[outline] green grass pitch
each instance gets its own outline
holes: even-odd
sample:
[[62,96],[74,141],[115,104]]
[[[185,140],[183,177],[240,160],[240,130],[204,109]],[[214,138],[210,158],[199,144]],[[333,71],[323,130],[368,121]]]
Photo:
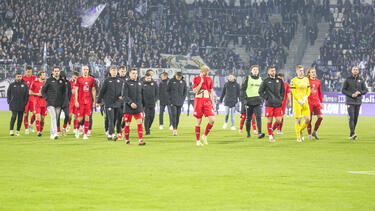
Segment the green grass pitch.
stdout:
[[[169,129],[159,130],[156,116],[150,136],[143,137],[148,145],[142,147],[137,145],[137,136],[134,121],[131,128],[131,146],[127,146],[123,141],[113,142],[106,141],[102,117],[96,113],[94,118],[93,136],[87,141],[75,139],[71,131],[69,136],[54,140],[49,139],[49,117],[47,121],[44,136],[39,139],[36,134],[24,135],[23,128],[20,137],[9,137],[10,112],[0,112],[1,123],[0,140],[0,210],[133,210],[137,209],[202,210],[375,210],[375,175],[352,174],[347,171],[375,171],[375,122],[373,117],[360,117],[357,129],[359,140],[349,142],[347,117],[324,117],[319,133],[321,140],[297,143],[294,130],[294,120],[290,116],[285,120],[284,135],[276,137],[277,143],[268,143],[268,137],[261,140],[254,138],[246,139],[245,135],[240,136],[237,131],[222,130],[224,115],[218,115],[213,129],[208,138],[209,146],[199,147],[195,145],[194,125],[196,120],[183,114],[179,130],[179,136],[174,137]],[[264,118],[262,131],[266,132]],[[235,122],[238,130],[239,117]]]

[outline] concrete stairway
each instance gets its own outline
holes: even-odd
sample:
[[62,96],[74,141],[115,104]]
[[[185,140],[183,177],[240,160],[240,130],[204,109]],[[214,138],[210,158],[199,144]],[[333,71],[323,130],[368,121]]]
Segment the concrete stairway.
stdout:
[[318,28],[319,30],[317,38],[314,44],[314,45],[311,46],[309,42],[308,44],[302,60],[302,65],[306,68],[310,67],[313,62],[317,59],[319,58],[320,52],[320,47],[324,45],[323,44],[327,35],[328,35],[329,29],[329,24],[325,22],[322,22],[318,24]]

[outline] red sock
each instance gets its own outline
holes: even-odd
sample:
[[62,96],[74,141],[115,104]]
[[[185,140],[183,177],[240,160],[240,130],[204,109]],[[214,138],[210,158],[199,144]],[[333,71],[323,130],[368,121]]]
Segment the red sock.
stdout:
[[57,132],[61,132],[60,126],[57,127]]
[[251,122],[252,127],[255,132],[256,129],[256,122],[257,121],[253,120]]
[[207,136],[213,126],[212,124],[208,123],[206,127],[204,135]]
[[25,129],[28,129],[28,117],[26,114],[24,117],[24,125]]
[[276,128],[278,128],[279,124],[278,125],[277,121],[275,121],[272,127],[273,132]]
[[283,124],[284,120],[284,118],[282,118],[282,120],[280,124],[278,124],[278,130],[281,131],[282,129]]
[[36,120],[35,123],[37,131],[37,132],[41,132],[41,130],[40,121],[38,120]]
[[79,125],[79,122],[76,118],[74,121],[74,129],[78,129]]
[[272,122],[267,122],[267,125],[268,135],[273,135],[272,126]]
[[84,121],[84,133],[86,136],[89,129],[90,122],[88,121]]
[[199,141],[200,141],[200,126],[195,126],[195,130],[196,140]]
[[309,124],[307,126],[308,135],[311,135],[311,121],[312,121],[310,118]]
[[64,124],[63,127],[63,129],[66,129],[67,125],[68,124]]
[[43,131],[44,127],[44,122],[45,124],[44,119],[41,123],[40,121],[41,129],[41,133]]
[[137,127],[138,125],[137,130],[139,140],[142,140],[143,136],[143,128],[142,124],[138,124]]
[[240,130],[244,129],[243,128],[243,124],[244,126],[245,119],[241,119],[240,124]]
[[32,125],[34,123],[35,119],[35,114],[33,114],[30,121],[30,125]]
[[319,117],[315,124],[314,131],[317,131],[318,130],[321,123],[323,119],[321,116],[320,119]]
[[125,136],[125,140],[128,141],[129,140],[129,136],[130,128],[129,126],[125,125],[124,132]]
[[70,116],[68,120],[68,125],[71,125],[71,122],[72,118]]

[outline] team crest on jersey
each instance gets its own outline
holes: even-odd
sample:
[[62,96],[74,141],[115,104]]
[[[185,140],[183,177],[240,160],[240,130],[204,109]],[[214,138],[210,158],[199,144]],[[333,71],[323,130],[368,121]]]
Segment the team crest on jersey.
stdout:
[[111,109],[113,108],[108,108],[109,111],[113,110]]
[[279,80],[276,80],[276,83],[279,83]]
[[85,84],[88,84],[88,82],[85,82]]
[[22,87],[24,87],[23,83],[21,86]]
[[151,86],[155,85],[153,84],[155,83],[151,83]]
[[182,83],[182,81],[179,82]]
[[313,87],[315,87],[315,84],[313,84]]
[[361,80],[358,80],[358,82],[361,82]]
[[118,78],[117,82],[119,83],[120,81]]
[[140,81],[138,84],[139,85],[141,85]]

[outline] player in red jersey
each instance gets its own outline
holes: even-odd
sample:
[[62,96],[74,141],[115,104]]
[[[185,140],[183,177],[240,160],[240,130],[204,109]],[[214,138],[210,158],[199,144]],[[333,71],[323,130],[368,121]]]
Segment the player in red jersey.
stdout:
[[33,97],[33,112],[36,117],[36,122],[35,120],[37,132],[37,136],[42,136],[42,133],[44,125],[44,121],[45,117],[47,114],[47,108],[45,99],[42,97],[41,90],[45,82],[46,77],[46,73],[43,71],[39,71],[37,75],[38,77],[31,85],[29,93],[31,97],[32,95]]
[[[33,112],[33,97],[35,96],[30,95],[29,98],[29,100],[26,106],[25,107],[24,116],[24,120],[25,134],[29,134],[29,127],[30,125],[30,130],[33,134],[34,130],[32,126],[32,125],[35,119],[35,115],[32,115],[31,120],[30,118],[30,123],[29,125],[28,118],[28,114],[29,112]],[[26,69],[26,74],[21,78],[25,81],[24,82],[28,85],[29,91],[32,84],[36,79],[36,76],[32,75],[32,68],[31,66],[27,66]]]
[[[322,108],[323,99],[322,95],[321,86],[321,82],[317,79],[316,78],[316,72],[315,68],[310,68],[307,72],[307,76],[309,79],[310,86],[311,90],[310,96],[308,98],[309,105],[311,114],[310,121],[307,127],[309,138],[311,140],[313,136],[316,140],[320,140],[317,134],[317,131],[323,119],[321,110]],[[318,118],[316,122],[314,128],[314,130],[311,134],[311,128],[312,116],[314,116],[314,114]]]
[[[76,84],[77,78],[79,77],[79,73],[77,71],[73,71],[72,80],[70,81],[71,85],[72,96],[71,97],[69,104],[69,118],[68,125],[66,129],[66,132],[70,132],[69,131],[71,127],[71,121],[74,113],[74,122],[77,118],[77,116],[76,114],[78,109],[75,106],[75,96],[74,91]],[[77,128],[76,129],[73,125],[74,130],[74,134]]]
[[286,111],[287,103],[289,108],[291,107],[291,94],[289,85],[284,79],[284,74],[282,73],[278,73],[278,78],[282,80],[283,81],[285,90],[282,104],[283,118],[282,116],[281,124],[277,124],[277,122],[275,122],[272,129],[273,129],[273,131],[277,129],[277,133],[278,135],[282,135],[282,128],[284,121],[284,116]]
[[197,123],[195,127],[196,139],[197,146],[202,146],[200,139],[200,127],[202,120],[202,116],[208,117],[209,122],[206,127],[204,135],[202,137],[204,144],[208,144],[207,140],[207,136],[211,129],[214,123],[215,118],[213,111],[217,109],[215,107],[216,103],[210,100],[214,101],[213,82],[211,77],[207,76],[210,70],[209,67],[205,65],[201,67],[201,74],[193,79],[193,90],[195,94],[194,109],[194,115],[197,119]]
[[[92,108],[95,106],[96,98],[95,79],[89,75],[89,68],[86,64],[82,68],[82,76],[78,77],[76,82],[74,91],[75,99],[75,107],[78,109],[76,113],[77,118],[74,122],[74,128],[78,128],[80,122],[84,119],[84,134],[83,139],[86,140],[88,139],[87,133],[89,128],[90,122],[90,116],[92,113]],[[77,130],[75,134],[76,138],[79,138],[79,131]]]

